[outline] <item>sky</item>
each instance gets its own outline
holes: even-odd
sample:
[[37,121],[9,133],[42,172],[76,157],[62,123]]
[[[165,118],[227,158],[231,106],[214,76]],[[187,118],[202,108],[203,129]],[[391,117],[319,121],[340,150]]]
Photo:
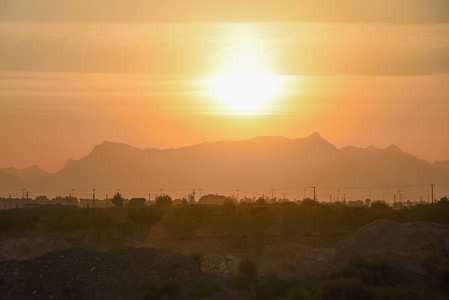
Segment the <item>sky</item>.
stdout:
[[316,131],[338,148],[348,145],[385,147],[394,143],[407,152],[430,161],[449,160],[449,2],[444,0],[345,1],[267,0],[192,0],[138,1],[0,0],[0,167],[24,168],[35,164],[53,173],[62,168],[68,158],[78,159],[88,154],[94,146],[105,140],[125,143],[142,148],[166,148],[227,139],[238,140],[261,136],[305,137]]

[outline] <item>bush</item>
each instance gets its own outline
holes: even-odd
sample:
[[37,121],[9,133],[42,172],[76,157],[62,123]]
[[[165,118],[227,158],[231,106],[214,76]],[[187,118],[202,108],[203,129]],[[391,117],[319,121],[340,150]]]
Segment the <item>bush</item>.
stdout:
[[164,299],[179,298],[180,292],[180,287],[178,283],[173,281],[168,281],[164,282],[153,282],[142,285],[142,288],[146,290],[144,298],[148,300],[157,300]]
[[449,270],[447,270],[441,274],[437,280],[438,284],[437,288],[447,297],[449,298]]
[[116,193],[118,194],[114,195],[113,199],[110,201],[117,207],[123,207],[124,198],[122,197],[120,193]]
[[16,230],[18,226],[17,221],[14,217],[7,215],[0,214],[0,234],[4,235],[5,234],[10,233]]
[[433,293],[429,293],[421,292],[414,290],[400,290],[389,288],[385,289],[378,290],[378,299],[387,300],[444,300],[445,298],[441,295]]
[[364,260],[360,257],[356,257],[351,260],[350,264],[331,276],[331,278],[337,279],[357,279],[367,285],[378,286],[393,286],[396,279],[400,277],[400,269],[394,261],[381,258],[377,258],[369,261]]
[[208,281],[201,279],[195,279],[190,282],[188,287],[187,290],[187,294],[192,297],[197,298],[209,297],[213,296],[213,294],[221,289],[221,288],[218,284]]
[[168,206],[172,204],[173,202],[172,198],[168,195],[160,195],[155,198],[156,205],[161,206]]
[[201,264],[202,260],[203,262],[204,256],[202,253],[196,252],[194,253],[189,254],[190,257],[194,259],[194,260],[198,262],[198,264]]
[[243,258],[245,259],[240,260],[237,267],[238,274],[239,276],[252,277],[256,277],[258,273],[256,263],[252,260],[247,258]]
[[343,279],[339,280],[336,280],[326,283],[323,287],[321,300],[371,300],[376,298],[376,293],[368,287],[364,285],[359,281],[351,279]]
[[263,276],[259,277],[258,281],[255,287],[255,291],[256,297],[263,298],[269,298],[273,297],[278,298],[285,298],[285,297],[290,286],[289,282],[281,279],[274,274],[270,274]]
[[173,235],[179,238],[186,238],[193,237],[196,232],[199,228],[210,224],[210,220],[212,216],[211,210],[208,207],[200,205],[190,205],[188,206],[177,207],[173,218],[168,218],[164,220],[164,228],[170,232]]

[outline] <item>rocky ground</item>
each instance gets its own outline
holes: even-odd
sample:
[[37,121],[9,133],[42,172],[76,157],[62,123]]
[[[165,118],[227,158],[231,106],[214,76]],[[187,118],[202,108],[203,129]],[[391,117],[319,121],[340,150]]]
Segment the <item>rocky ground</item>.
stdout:
[[49,253],[37,258],[21,261],[8,261],[0,263],[0,293],[3,299],[141,299],[156,299],[173,298],[187,299],[199,297],[214,299],[221,299],[236,298],[233,292],[227,288],[226,282],[202,271],[198,262],[194,259],[169,250],[153,248],[126,248],[104,252],[89,250],[81,248],[72,248]]
[[232,299],[247,298],[232,287],[232,277],[236,275],[238,262],[244,258],[250,258],[257,263],[260,274],[273,272],[284,278],[294,278],[302,280],[338,270],[355,256],[371,259],[379,256],[397,261],[410,276],[404,278],[406,284],[417,284],[438,271],[449,268],[449,226],[427,222],[399,223],[387,220],[378,220],[361,228],[333,245],[321,246],[327,243],[313,243],[308,240],[301,240],[293,242],[267,243],[242,251],[231,251],[220,253],[216,251],[209,251],[204,247],[204,251],[195,255],[184,255],[177,252],[189,252],[180,245],[168,247],[172,250],[156,248],[143,248],[99,249],[99,245],[87,245],[82,241],[75,239],[40,236],[20,239],[0,239],[0,290],[3,299],[84,299],[88,298],[113,299],[169,299],[174,298],[185,299],[202,297],[204,299]]

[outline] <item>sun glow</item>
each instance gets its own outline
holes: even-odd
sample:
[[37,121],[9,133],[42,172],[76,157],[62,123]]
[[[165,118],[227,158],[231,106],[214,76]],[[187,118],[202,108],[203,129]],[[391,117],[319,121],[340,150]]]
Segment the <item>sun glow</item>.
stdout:
[[241,114],[255,114],[267,109],[280,93],[280,80],[277,76],[265,74],[261,72],[246,70],[239,70],[226,73],[209,79],[212,96],[223,104],[228,111]]

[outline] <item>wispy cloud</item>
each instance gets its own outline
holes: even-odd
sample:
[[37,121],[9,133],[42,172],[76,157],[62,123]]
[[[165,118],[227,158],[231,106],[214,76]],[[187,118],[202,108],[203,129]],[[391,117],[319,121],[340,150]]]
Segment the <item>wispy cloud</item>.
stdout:
[[302,75],[412,75],[449,73],[449,24],[423,25],[373,24],[359,23],[336,24],[322,23],[133,23],[32,23],[0,22],[0,69],[15,71],[110,72],[189,75],[196,74],[208,74],[220,72],[224,65],[232,65],[234,60],[256,59],[269,72],[279,74]]

